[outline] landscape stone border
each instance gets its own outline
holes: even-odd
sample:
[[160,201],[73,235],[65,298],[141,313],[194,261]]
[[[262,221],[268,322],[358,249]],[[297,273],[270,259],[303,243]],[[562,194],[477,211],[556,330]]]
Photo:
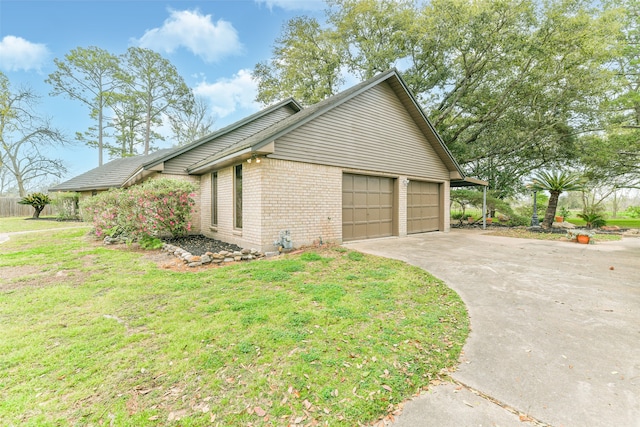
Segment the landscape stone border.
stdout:
[[249,261],[257,259],[264,258],[265,254],[255,249],[244,249],[232,252],[224,250],[216,253],[208,252],[201,256],[197,256],[177,246],[166,243],[163,243],[162,250],[172,254],[183,261],[189,267],[196,267],[208,264],[221,264],[231,262]]

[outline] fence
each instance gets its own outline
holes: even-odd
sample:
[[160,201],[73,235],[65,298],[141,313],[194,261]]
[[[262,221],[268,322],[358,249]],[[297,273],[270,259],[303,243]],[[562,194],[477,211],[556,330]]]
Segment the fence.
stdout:
[[[22,205],[17,202],[22,199],[19,197],[0,197],[0,218],[5,217],[31,217],[34,212],[34,208],[29,205]],[[40,215],[43,216],[53,216],[57,215],[53,206],[47,205]]]

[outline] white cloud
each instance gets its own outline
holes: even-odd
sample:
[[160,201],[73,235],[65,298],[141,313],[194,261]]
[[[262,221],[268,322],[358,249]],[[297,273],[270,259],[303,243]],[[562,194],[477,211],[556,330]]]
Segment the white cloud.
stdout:
[[242,69],[231,78],[223,78],[218,80],[214,83],[200,82],[194,89],[194,94],[203,97],[208,100],[213,114],[220,118],[233,114],[239,109],[255,111],[259,110],[260,106],[255,100],[257,93],[257,83],[253,79],[250,70]]
[[171,10],[169,18],[165,20],[162,27],[147,30],[143,36],[136,41],[139,46],[153,50],[171,53],[180,47],[184,47],[207,62],[214,62],[226,56],[242,53],[243,47],[238,38],[238,33],[230,22],[221,19],[214,23],[210,15],[203,15],[197,10],[192,11],[188,10],[180,11]]
[[316,0],[254,0],[259,4],[264,4],[271,10],[275,7],[290,11],[295,10],[322,10],[325,6],[324,1]]
[[32,43],[20,37],[6,35],[0,42],[0,67],[8,71],[14,71],[23,70],[27,71],[31,69],[39,71],[49,55],[49,51],[45,44]]

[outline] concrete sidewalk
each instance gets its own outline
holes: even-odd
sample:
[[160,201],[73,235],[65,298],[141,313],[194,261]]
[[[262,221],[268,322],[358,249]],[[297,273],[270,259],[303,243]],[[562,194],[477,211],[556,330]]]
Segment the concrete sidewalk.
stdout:
[[462,297],[469,310],[472,329],[457,371],[451,375],[455,384],[434,387],[424,395],[406,404],[395,427],[434,426],[502,426],[549,425],[557,427],[580,426],[621,426],[640,427],[640,238],[626,238],[618,242],[600,242],[595,245],[489,236],[476,230],[455,230],[449,233],[436,233],[349,243],[348,247],[365,252],[400,259],[425,269],[444,281]]

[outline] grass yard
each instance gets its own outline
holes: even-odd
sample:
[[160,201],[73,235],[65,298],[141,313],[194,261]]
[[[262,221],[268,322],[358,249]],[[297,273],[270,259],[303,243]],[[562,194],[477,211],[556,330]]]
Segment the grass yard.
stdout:
[[0,246],[0,425],[41,426],[78,425],[154,426],[307,425],[351,426],[374,423],[394,410],[394,406],[427,386],[444,369],[455,366],[469,329],[466,308],[454,292],[426,272],[403,263],[334,247],[282,258],[186,272],[164,269],[157,265],[162,253],[103,246],[86,236],[87,228],[16,235]]
[[[632,219],[634,218],[617,218],[615,219],[607,219],[606,222],[607,226],[617,226],[624,229],[631,228],[640,228],[640,218]],[[571,218],[567,220],[567,221],[577,226],[582,227],[586,225],[586,221],[579,218]]]
[[83,223],[75,221],[56,221],[55,218],[49,217],[42,217],[38,220],[34,220],[30,218],[18,217],[11,217],[7,218],[0,218],[0,233],[15,232],[35,230],[56,229],[74,227],[85,225]]

